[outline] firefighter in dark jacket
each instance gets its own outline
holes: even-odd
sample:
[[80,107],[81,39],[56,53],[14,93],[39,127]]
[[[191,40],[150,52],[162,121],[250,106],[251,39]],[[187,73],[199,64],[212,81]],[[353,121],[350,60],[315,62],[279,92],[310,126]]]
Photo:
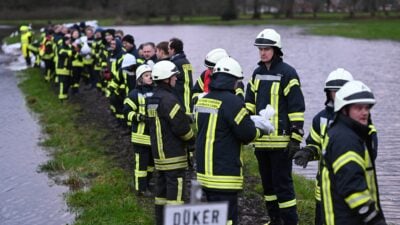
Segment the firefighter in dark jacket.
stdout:
[[170,60],[176,65],[180,72],[177,77],[177,81],[174,90],[180,102],[181,103],[186,114],[191,115],[192,103],[191,99],[192,97],[192,93],[193,79],[192,75],[193,71],[193,67],[188,60],[183,50],[183,43],[180,39],[176,38],[172,38],[169,42],[168,50],[169,52]]
[[386,225],[380,202],[375,167],[375,160],[373,156],[376,155],[376,150],[370,135],[369,136],[370,109],[375,103],[374,95],[366,85],[359,81],[348,81],[336,94],[334,108],[336,116],[332,125],[328,130],[327,136],[324,138],[322,151],[321,168],[320,166],[323,221],[327,225]]
[[269,135],[265,135],[254,142],[256,159],[257,158],[264,191],[264,198],[270,219],[270,224],[296,225],[298,221],[295,196],[292,177],[292,156],[298,149],[303,136],[303,129],[305,105],[303,95],[300,86],[299,78],[295,69],[282,61],[283,56],[280,36],[274,29],[266,29],[258,34],[254,44],[259,49],[260,59],[259,66],[254,71],[251,79],[248,84],[245,97],[246,107],[252,114],[257,114],[269,104],[272,106],[276,113],[272,118],[272,124],[275,128],[275,131]]
[[72,61],[73,51],[71,45],[71,34],[67,34],[63,37],[62,41],[62,45],[58,48],[57,56],[56,73],[59,79],[59,92],[58,97],[60,100],[64,100],[68,98],[68,94],[70,86],[72,82]]
[[238,192],[243,189],[243,176],[241,156],[242,145],[261,137],[262,133],[267,133],[271,130],[262,131],[255,126],[243,102],[239,97],[235,95],[235,88],[243,77],[242,70],[238,62],[228,56],[216,62],[210,85],[210,92],[203,97],[199,99],[195,107],[195,114],[198,131],[196,143],[197,178],[201,185],[208,202],[221,201],[227,201],[229,206],[228,209],[228,224],[238,224],[238,212],[237,205]]
[[[135,154],[134,163],[135,161],[134,172],[135,192],[140,196],[150,197],[152,194],[149,189],[149,182],[152,176],[152,172],[154,171],[154,161],[151,152],[151,148],[147,114],[146,112],[147,98],[152,96],[153,90],[150,66],[143,64],[137,68],[136,72],[137,82],[136,88],[132,90],[124,101],[124,112],[128,121],[131,121],[131,125],[132,131],[131,136],[131,140]],[[132,56],[136,64],[136,58],[132,55]]]
[[[207,93],[210,91],[209,85],[211,81],[211,77],[213,70],[214,67],[217,61],[225,57],[229,56],[225,49],[219,48],[218,48],[211,50],[206,56],[204,61],[204,65],[208,68],[202,72],[200,76],[197,80],[192,90],[193,94],[192,99],[193,104],[197,103],[198,98]],[[244,86],[243,82],[238,82],[238,86],[235,90],[235,94],[239,96],[244,100]]]
[[166,204],[183,204],[184,182],[185,171],[188,166],[187,153],[187,144],[194,145],[194,133],[190,126],[190,122],[185,112],[178,99],[173,92],[179,71],[173,63],[169,61],[160,61],[153,66],[152,77],[156,84],[152,97],[148,99],[147,109],[149,120],[150,135],[152,150],[155,166],[157,172],[156,181],[155,212],[157,224],[163,224],[163,209]]
[[[323,140],[326,135],[328,128],[333,121],[334,115],[334,97],[336,92],[347,82],[353,80],[352,74],[346,70],[342,68],[338,68],[330,73],[325,81],[325,85],[324,89],[326,96],[325,108],[318,113],[314,116],[311,128],[308,136],[306,140],[306,146],[299,151],[295,153],[294,158],[296,164],[302,166],[306,168],[309,161],[314,160],[319,160],[321,155],[322,143]],[[321,212],[320,178],[320,174],[317,173],[315,184],[315,198],[316,202],[315,215],[315,225],[322,225]]]

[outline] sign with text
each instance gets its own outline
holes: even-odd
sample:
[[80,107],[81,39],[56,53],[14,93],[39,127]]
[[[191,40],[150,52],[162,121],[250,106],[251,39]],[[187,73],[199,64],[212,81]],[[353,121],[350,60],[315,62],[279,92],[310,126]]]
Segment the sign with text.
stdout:
[[226,225],[227,221],[228,209],[228,205],[225,201],[221,203],[201,203],[197,204],[175,205],[166,205],[164,213],[164,225]]

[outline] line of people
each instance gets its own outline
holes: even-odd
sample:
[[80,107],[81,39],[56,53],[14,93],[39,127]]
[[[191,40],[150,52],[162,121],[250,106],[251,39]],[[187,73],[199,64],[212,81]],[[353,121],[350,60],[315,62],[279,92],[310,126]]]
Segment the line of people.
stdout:
[[256,156],[263,189],[264,202],[270,219],[267,224],[295,225],[299,222],[292,176],[292,159],[298,165],[305,167],[310,160],[320,160],[315,189],[316,207],[314,224],[386,224],[380,205],[375,168],[375,160],[377,156],[377,135],[371,120],[370,109],[376,102],[372,92],[363,82],[354,80],[349,72],[341,68],[333,71],[325,82],[326,101],[324,109],[314,117],[311,129],[306,140],[306,146],[302,147],[305,104],[299,76],[294,68],[283,61],[281,37],[274,29],[265,29],[257,35],[254,44],[258,49],[260,60],[244,92],[243,75],[241,65],[222,48],[212,49],[206,56],[204,62],[206,67],[193,86],[193,69],[184,52],[182,40],[175,38],[156,44],[150,42],[144,43],[137,49],[132,35],[123,35],[122,31],[95,29],[88,27],[66,29],[57,25],[52,29],[47,29],[39,51],[46,68],[45,79],[58,83],[60,101],[68,98],[70,85],[74,93],[78,91],[81,77],[93,88],[97,87],[110,101],[110,110],[118,121],[120,126],[129,128],[135,154],[134,179],[136,193],[141,196],[154,196],[149,185],[155,170],[155,212],[157,224],[163,224],[164,205],[184,204],[185,171],[194,160],[197,179],[202,187],[207,201],[228,201],[228,224],[238,224],[238,194],[243,188],[243,163],[241,153],[243,145],[252,144]]

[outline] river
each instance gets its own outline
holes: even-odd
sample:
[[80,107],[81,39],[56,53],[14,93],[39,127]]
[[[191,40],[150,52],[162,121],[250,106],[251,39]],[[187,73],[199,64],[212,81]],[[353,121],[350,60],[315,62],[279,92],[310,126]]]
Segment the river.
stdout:
[[38,165],[46,162],[49,158],[46,153],[38,144],[41,140],[41,130],[38,122],[26,106],[23,95],[17,86],[17,79],[14,72],[4,68],[4,63],[10,59],[0,54],[0,127],[0,225],[55,225],[72,224],[74,217],[69,211],[64,199],[64,193],[68,191],[68,187],[58,185],[45,173],[38,172]]

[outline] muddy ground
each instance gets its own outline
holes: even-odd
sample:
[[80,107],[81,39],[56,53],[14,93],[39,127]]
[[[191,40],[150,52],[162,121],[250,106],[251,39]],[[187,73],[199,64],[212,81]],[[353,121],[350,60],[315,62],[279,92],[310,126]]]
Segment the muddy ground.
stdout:
[[[79,124],[86,123],[92,124],[99,128],[108,130],[108,134],[106,136],[108,148],[108,153],[113,160],[121,167],[133,175],[133,149],[130,140],[130,132],[125,128],[120,127],[117,122],[110,113],[108,100],[98,91],[96,89],[86,90],[87,89],[84,85],[80,89],[79,93],[70,97],[69,102],[81,105],[82,109],[81,115],[79,118]],[[259,177],[246,177],[244,191],[240,194],[239,203],[239,224],[246,225],[263,224],[267,222],[266,210],[261,195],[252,191],[254,185],[260,182]],[[189,170],[188,171],[187,176],[188,186],[190,186],[190,178],[194,178],[194,172]]]

